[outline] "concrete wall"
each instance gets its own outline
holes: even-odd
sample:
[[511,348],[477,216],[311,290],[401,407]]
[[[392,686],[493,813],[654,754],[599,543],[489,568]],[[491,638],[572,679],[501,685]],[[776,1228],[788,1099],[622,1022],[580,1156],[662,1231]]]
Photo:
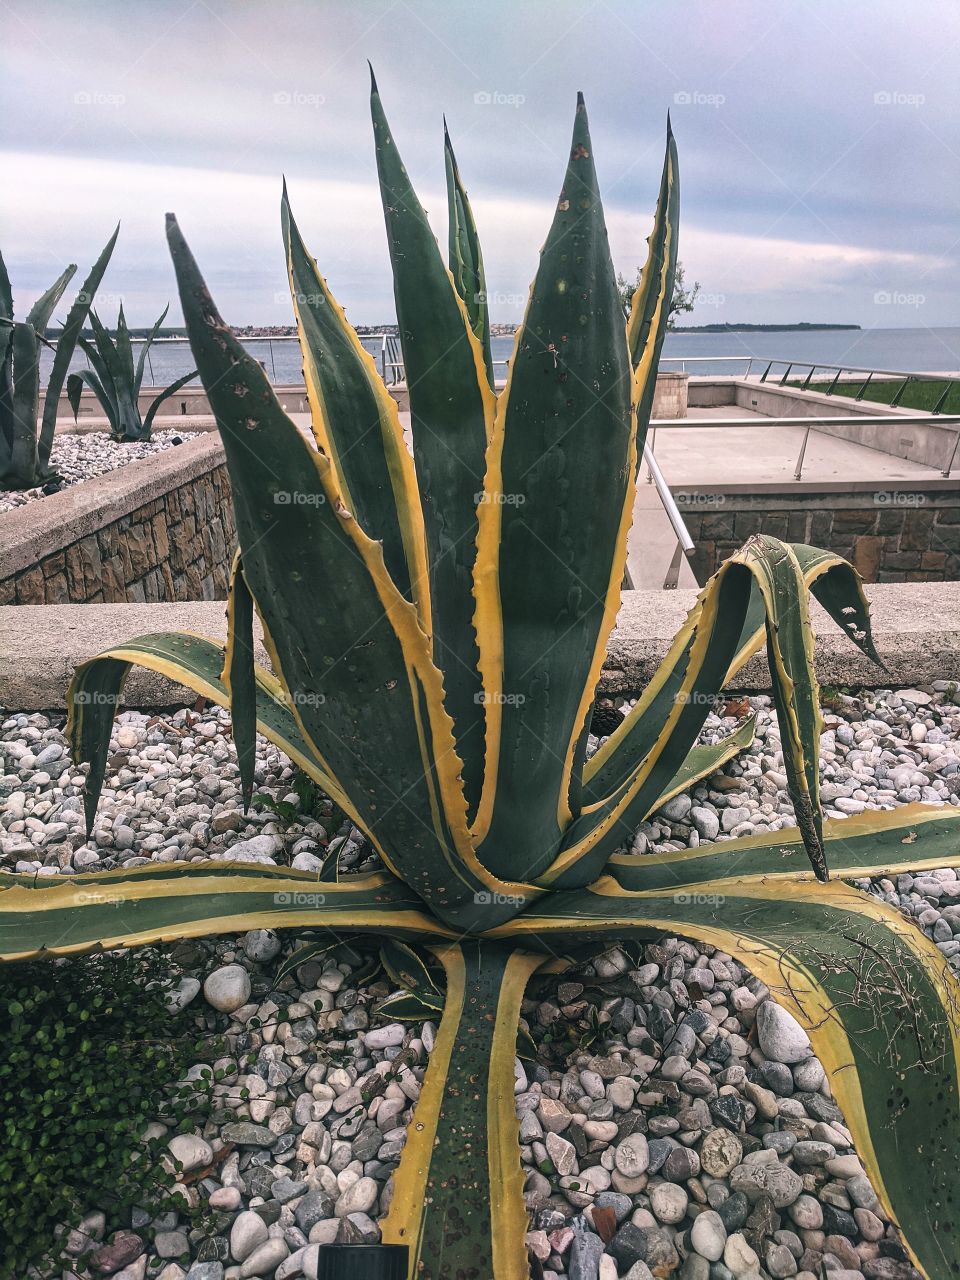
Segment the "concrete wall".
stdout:
[[236,532],[229,485],[220,437],[208,434],[0,515],[0,604],[62,604],[225,599]]
[[[708,378],[692,380],[688,394],[688,405],[699,407],[733,405],[771,417],[807,418],[812,417],[849,417],[850,425],[818,426],[816,430],[939,470],[947,466],[957,440],[957,426],[942,424],[931,414],[924,423],[906,422],[895,425],[897,420],[916,416],[918,411],[835,395],[778,386],[775,382],[761,384],[757,378]],[[883,423],[862,423],[856,419],[883,417]],[[959,450],[955,465],[960,468]]]
[[866,582],[940,582],[960,579],[960,492],[955,485],[941,479],[922,489],[881,489],[876,485],[837,485],[814,489],[807,485],[754,486],[751,492],[742,492],[738,486],[707,486],[674,493],[696,548],[691,567],[701,583],[752,534],[762,532],[794,542],[810,544],[832,550],[852,561]]

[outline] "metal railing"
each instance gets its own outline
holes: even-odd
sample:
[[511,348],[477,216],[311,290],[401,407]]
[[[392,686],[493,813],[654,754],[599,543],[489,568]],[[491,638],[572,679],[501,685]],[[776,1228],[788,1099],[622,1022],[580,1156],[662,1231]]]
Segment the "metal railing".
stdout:
[[[658,419],[651,423],[649,440],[644,450],[654,451],[657,431],[667,429],[754,428],[801,427],[805,429],[794,473],[794,480],[800,480],[810,431],[822,427],[872,426],[901,428],[908,425],[929,425],[932,417],[927,414],[904,414],[893,417],[876,415],[795,417],[707,418]],[[960,414],[940,414],[936,425],[955,429],[954,440],[945,464],[919,463],[933,467],[943,478],[949,478],[960,454]]]

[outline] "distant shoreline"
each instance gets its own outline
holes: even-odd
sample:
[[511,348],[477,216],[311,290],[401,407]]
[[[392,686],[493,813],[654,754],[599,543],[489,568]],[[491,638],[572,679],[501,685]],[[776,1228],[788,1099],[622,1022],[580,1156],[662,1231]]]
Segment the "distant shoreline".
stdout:
[[674,328],[670,332],[678,334],[691,333],[777,332],[842,331],[859,331],[862,327],[858,324],[839,324],[798,322],[794,324],[757,324],[743,323],[739,324],[719,323],[697,326],[685,326]]

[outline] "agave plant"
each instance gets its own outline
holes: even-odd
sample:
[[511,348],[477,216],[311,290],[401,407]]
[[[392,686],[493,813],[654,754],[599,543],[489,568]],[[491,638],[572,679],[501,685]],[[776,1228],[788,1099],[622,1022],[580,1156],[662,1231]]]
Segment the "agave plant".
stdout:
[[52,286],[34,304],[24,322],[14,322],[12,291],[4,261],[0,255],[0,487],[10,489],[30,488],[58,478],[49,463],[55,430],[59,398],[75,346],[118,237],[118,226],[77,295],[57,342],[53,364],[46,388],[42,421],[38,429],[40,382],[40,348],[46,343],[45,332],[56,307],[76,270],[76,264],[70,264]]
[[80,344],[92,367],[71,374],[67,381],[68,398],[76,421],[84,384],[91,389],[100,403],[108,419],[113,439],[127,442],[150,440],[153,421],[162,403],[196,376],[197,370],[192,370],[163,389],[152,401],[145,416],[141,417],[139,400],[149,349],[153,344],[169,310],[168,304],[145,339],[135,364],[130,335],[121,303],[119,310],[115,341],[94,312],[89,315],[95,342],[80,337]]
[[[252,787],[257,730],[279,746],[366,832],[383,865],[376,873],[328,876],[250,865],[163,864],[73,878],[14,878],[0,897],[0,953],[9,959],[272,926],[322,940],[370,934],[404,992],[391,1003],[393,1016],[443,1016],[393,1187],[383,1238],[410,1246],[410,1277],[526,1277],[525,1214],[513,1089],[521,1000],[533,975],[559,971],[586,948],[675,931],[727,951],[747,965],[810,1034],[881,1200],[929,1277],[953,1275],[960,1263],[954,1220],[960,1107],[960,994],[940,952],[896,912],[846,879],[956,861],[960,815],[919,806],[823,822],[818,789],[819,714],[807,596],[810,591],[857,645],[875,657],[866,602],[854,570],[834,554],[755,537],[708,582],[661,667],[625,721],[588,760],[588,726],[606,643],[617,612],[635,485],[677,258],[677,152],[670,134],[647,265],[625,330],[608,248],[585,106],[578,101],[568,167],[502,394],[494,396],[483,344],[486,320],[481,265],[473,220],[448,142],[452,258],[448,272],[395,146],[374,84],[373,126],[412,415],[413,457],[406,450],[396,407],[304,245],[283,191],[282,226],[314,428],[310,442],[284,414],[262,372],[221,319],[175,220],[167,228],[191,344],[224,441],[239,531],[226,646],[191,635],[145,635],[82,664],[71,686],[69,731],[77,759],[90,762],[85,809],[92,825],[105,773],[112,720],[132,665],[163,672],[230,710],[244,794]],[[639,820],[750,742],[751,721],[714,746],[698,741],[713,696],[765,645],[798,829],[650,857],[622,853]],[[259,614],[273,671],[254,666],[254,612]]]

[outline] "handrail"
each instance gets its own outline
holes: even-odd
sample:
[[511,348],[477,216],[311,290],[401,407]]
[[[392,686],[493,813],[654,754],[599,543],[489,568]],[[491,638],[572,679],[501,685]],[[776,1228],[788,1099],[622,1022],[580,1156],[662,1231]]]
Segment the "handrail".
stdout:
[[[787,417],[715,418],[711,419],[701,418],[658,419],[651,423],[651,430],[672,429],[684,429],[688,430],[726,428],[768,428],[782,426],[804,427],[805,431],[794,475],[795,480],[802,479],[802,468],[810,430],[819,427],[842,426],[876,426],[901,428],[906,425],[933,425],[956,428],[955,439],[945,467],[930,464],[945,478],[949,478],[960,453],[960,414],[933,414],[912,413],[894,417],[878,415]],[[649,445],[644,445],[645,458]]]

